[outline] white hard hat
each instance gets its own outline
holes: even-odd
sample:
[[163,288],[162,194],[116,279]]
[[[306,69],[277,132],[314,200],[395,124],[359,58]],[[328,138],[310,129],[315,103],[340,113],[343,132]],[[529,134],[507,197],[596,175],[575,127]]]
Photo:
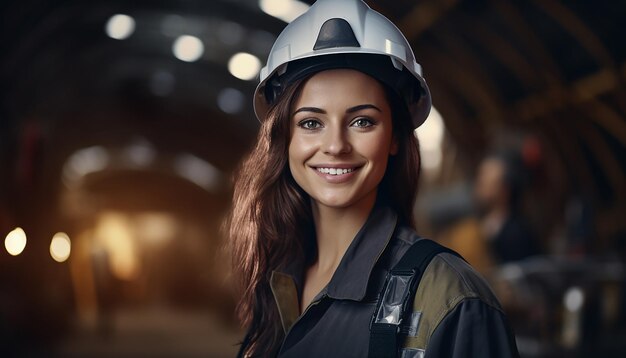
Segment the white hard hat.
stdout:
[[260,71],[260,82],[256,89],[254,97],[254,109],[258,119],[262,121],[269,107],[290,83],[309,74],[327,69],[338,68],[352,68],[363,72],[377,79],[393,89],[406,104],[411,116],[415,128],[421,125],[428,115],[431,105],[431,97],[421,69],[406,38],[392,22],[360,0],[317,0],[308,11],[286,26],[275,42],[268,56],[267,65]]

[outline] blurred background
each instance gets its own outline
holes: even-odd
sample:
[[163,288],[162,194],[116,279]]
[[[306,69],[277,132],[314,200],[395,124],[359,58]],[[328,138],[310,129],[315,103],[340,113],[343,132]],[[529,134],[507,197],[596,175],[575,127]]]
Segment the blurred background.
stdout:
[[[249,148],[258,128],[250,103],[260,69],[278,32],[314,1],[276,0],[155,0],[149,1],[5,0],[0,3],[0,351],[2,357],[227,357],[235,355],[242,333],[231,315],[234,306],[220,226],[230,204],[232,171]],[[456,249],[489,278],[509,316],[523,357],[626,356],[626,117],[626,1],[370,0],[368,4],[394,21],[410,41],[432,91],[435,111],[417,132],[421,142],[423,175],[416,210],[420,233]]]

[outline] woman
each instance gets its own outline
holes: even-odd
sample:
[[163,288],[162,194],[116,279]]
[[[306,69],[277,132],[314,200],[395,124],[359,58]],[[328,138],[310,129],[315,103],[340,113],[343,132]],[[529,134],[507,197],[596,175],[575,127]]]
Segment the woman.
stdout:
[[255,95],[255,110],[262,124],[256,145],[241,167],[236,180],[232,212],[228,224],[234,268],[240,279],[242,293],[237,312],[248,332],[239,356],[331,357],[400,356],[404,357],[475,356],[515,356],[516,351],[499,304],[483,280],[461,259],[449,253],[437,254],[424,272],[405,320],[406,331],[392,333],[390,350],[382,350],[373,338],[374,314],[389,271],[420,238],[414,232],[412,214],[419,173],[419,150],[413,130],[424,121],[430,108],[430,95],[407,41],[392,23],[359,0],[319,0],[302,16],[287,26],[274,45]]

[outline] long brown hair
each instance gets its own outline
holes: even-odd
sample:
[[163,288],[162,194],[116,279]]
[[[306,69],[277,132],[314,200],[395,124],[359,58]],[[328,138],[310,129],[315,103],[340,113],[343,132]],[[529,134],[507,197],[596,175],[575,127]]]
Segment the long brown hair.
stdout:
[[[256,143],[248,157],[244,160],[235,177],[233,204],[226,226],[229,238],[228,245],[232,259],[233,271],[238,277],[240,299],[237,308],[237,314],[243,326],[248,328],[245,351],[246,355],[265,356],[275,354],[283,337],[279,314],[270,286],[270,276],[273,271],[284,267],[291,262],[305,259],[307,249],[314,246],[314,230],[309,196],[295,183],[288,166],[288,148],[290,140],[290,110],[309,76],[291,84],[271,107],[261,126]],[[419,171],[419,152],[417,140],[413,134],[410,117],[406,107],[391,89],[383,85],[392,110],[394,135],[398,143],[398,153],[390,158],[386,173],[379,187],[379,195],[385,196],[398,213],[401,222],[413,226],[412,211],[417,190]]]

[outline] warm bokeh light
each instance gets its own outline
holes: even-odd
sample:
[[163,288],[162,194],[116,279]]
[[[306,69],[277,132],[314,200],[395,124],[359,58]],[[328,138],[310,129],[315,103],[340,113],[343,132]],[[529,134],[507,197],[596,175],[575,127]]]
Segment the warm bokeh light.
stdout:
[[25,233],[23,229],[19,227],[16,228],[7,234],[5,241],[5,247],[7,251],[10,255],[16,256],[22,253],[25,248],[27,242],[27,238]]
[[109,164],[110,158],[108,151],[104,147],[98,146],[91,146],[93,147],[84,148],[76,151],[70,156],[64,165],[63,170],[63,178],[66,184],[79,180],[82,177],[90,173],[102,170]]
[[236,54],[232,56],[228,63],[228,68],[230,73],[234,76],[240,79],[245,80],[250,80],[255,79],[259,72],[261,68],[261,62],[256,56],[246,53],[241,52]]
[[259,3],[260,8],[267,14],[280,19],[288,23],[292,21],[296,18],[302,14],[307,11],[310,6],[303,2],[296,0],[260,0]]
[[51,241],[50,248],[50,252],[51,256],[55,261],[60,262],[65,262],[69,258],[71,251],[71,243],[70,239],[66,233],[60,232],[54,235]]
[[182,154],[177,157],[174,164],[174,167],[178,175],[188,180],[209,191],[213,191],[219,188],[222,175],[220,170],[211,164],[201,158],[198,157],[191,154]]
[[123,14],[116,14],[109,19],[106,25],[105,29],[108,36],[115,39],[122,40],[127,38],[132,35],[135,29],[135,20],[131,17],[127,15]]
[[177,220],[172,214],[164,212],[146,212],[135,215],[134,225],[135,231],[139,239],[145,244],[157,246],[164,244],[171,240],[175,237],[177,229]]
[[426,121],[415,131],[419,141],[421,152],[422,167],[426,170],[432,170],[436,169],[440,166],[442,159],[442,148],[445,126],[442,118],[439,112],[433,106],[429,115]]
[[134,280],[139,274],[140,264],[135,240],[128,216],[115,212],[106,212],[101,214],[94,230],[95,242],[94,251],[93,255],[106,257],[111,271],[117,278],[125,280]]
[[175,56],[180,60],[187,62],[193,62],[198,60],[203,55],[204,51],[204,45],[200,39],[194,36],[188,35],[184,35],[177,38],[174,42],[172,50]]

